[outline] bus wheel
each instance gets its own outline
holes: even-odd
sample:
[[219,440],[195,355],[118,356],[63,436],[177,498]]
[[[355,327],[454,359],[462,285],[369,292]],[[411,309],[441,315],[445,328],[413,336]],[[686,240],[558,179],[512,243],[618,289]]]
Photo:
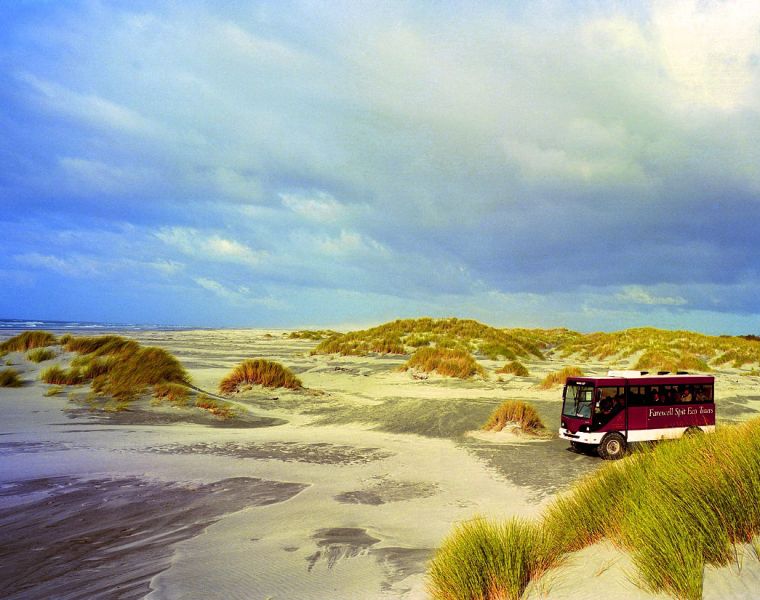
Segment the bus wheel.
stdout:
[[696,436],[704,433],[704,432],[700,427],[696,426],[691,426],[686,429],[684,433],[684,436]]
[[618,433],[608,433],[602,440],[598,447],[598,453],[601,458],[609,460],[615,460],[623,457],[626,449],[626,442],[623,436]]

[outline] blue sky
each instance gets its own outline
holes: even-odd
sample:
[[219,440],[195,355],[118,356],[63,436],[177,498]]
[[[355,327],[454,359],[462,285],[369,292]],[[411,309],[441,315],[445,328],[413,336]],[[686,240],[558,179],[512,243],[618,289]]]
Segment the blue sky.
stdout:
[[0,317],[98,320],[217,326],[355,326],[418,315],[471,317],[502,326],[565,326],[586,331],[648,325],[723,333],[757,332],[760,327],[760,5],[754,1],[558,2],[135,2],[26,0],[0,6]]

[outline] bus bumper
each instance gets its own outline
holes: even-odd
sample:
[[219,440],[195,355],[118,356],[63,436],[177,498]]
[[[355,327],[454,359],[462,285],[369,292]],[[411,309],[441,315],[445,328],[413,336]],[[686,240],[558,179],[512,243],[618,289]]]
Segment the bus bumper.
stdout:
[[583,432],[579,431],[574,433],[569,432],[566,428],[560,427],[559,430],[559,437],[569,441],[583,444],[598,445],[606,432]]

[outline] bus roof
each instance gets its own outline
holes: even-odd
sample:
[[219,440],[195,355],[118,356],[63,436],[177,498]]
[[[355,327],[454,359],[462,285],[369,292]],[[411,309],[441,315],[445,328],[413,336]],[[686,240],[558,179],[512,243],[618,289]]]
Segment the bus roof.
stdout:
[[593,385],[597,387],[605,386],[666,385],[691,384],[714,384],[714,376],[710,375],[670,374],[657,375],[653,374],[644,374],[639,376],[627,377],[606,376],[598,377],[568,377],[565,383],[579,383],[587,385]]

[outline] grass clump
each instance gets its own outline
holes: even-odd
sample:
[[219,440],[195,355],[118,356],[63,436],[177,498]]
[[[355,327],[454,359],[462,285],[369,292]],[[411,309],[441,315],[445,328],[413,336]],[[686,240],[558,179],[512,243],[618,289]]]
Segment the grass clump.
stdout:
[[158,402],[166,401],[175,406],[187,406],[189,402],[189,390],[184,384],[164,382],[154,385],[153,390],[154,397]]
[[44,396],[46,397],[50,397],[55,396],[63,392],[64,388],[60,386],[51,386],[45,391]]
[[302,339],[318,341],[335,336],[340,335],[338,332],[331,330],[299,330],[290,332],[287,336],[290,339]]
[[195,405],[197,407],[205,410],[223,419],[228,419],[237,416],[237,414],[232,404],[224,401],[215,399],[205,394],[201,394],[196,398]]
[[0,370],[0,387],[20,387],[22,384],[18,371],[9,368]]
[[549,565],[546,539],[540,527],[535,522],[514,518],[504,522],[495,522],[482,519],[477,519],[460,524],[443,542],[430,563],[428,574],[428,591],[434,600],[518,600],[530,581],[540,575]]
[[535,434],[546,431],[546,429],[540,417],[534,408],[530,405],[522,401],[514,400],[507,400],[500,405],[490,416],[483,429],[489,431],[501,431],[509,423],[514,423],[518,425],[521,430],[527,433]]
[[27,352],[26,357],[29,360],[33,362],[38,363],[53,359],[57,355],[53,351],[46,348],[37,348]]
[[444,376],[466,379],[477,374],[485,376],[485,372],[469,352],[457,349],[424,347],[417,350],[407,362],[402,366],[402,370],[415,369],[424,372],[435,372]]
[[0,345],[0,351],[8,352],[17,351],[25,352],[30,349],[44,347],[57,343],[57,339],[52,333],[45,331],[27,331],[10,338]]
[[54,365],[43,370],[40,374],[40,380],[48,384],[63,385],[78,385],[85,382],[85,380],[78,368],[74,367],[67,369],[60,368],[60,365]]
[[521,377],[528,377],[529,373],[528,369],[521,363],[515,360],[507,363],[502,367],[495,372],[498,374],[510,374]]
[[230,394],[238,391],[242,387],[248,385],[259,385],[271,388],[278,388],[299,389],[303,387],[301,382],[288,368],[277,362],[265,359],[250,359],[244,361],[235,367],[219,384],[220,393]]
[[558,371],[547,374],[540,384],[540,389],[550,389],[558,385],[564,385],[568,377],[576,377],[585,375],[579,367],[573,366],[568,366]]

